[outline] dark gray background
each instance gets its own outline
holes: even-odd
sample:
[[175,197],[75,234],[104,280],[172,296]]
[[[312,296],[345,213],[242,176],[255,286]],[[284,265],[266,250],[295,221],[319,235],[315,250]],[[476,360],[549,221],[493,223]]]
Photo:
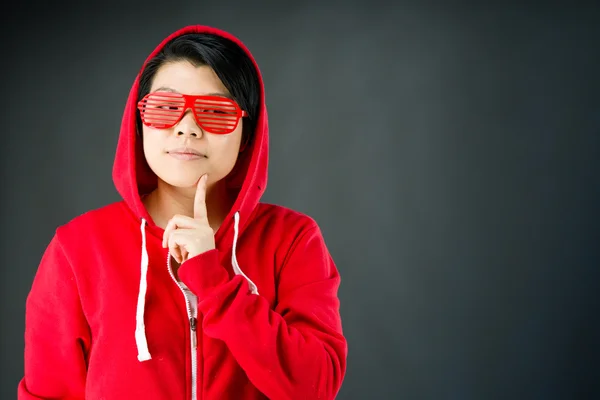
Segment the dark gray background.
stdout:
[[2,29],[2,172],[0,313],[2,318],[0,399],[14,398],[23,370],[24,303],[39,260],[57,225],[91,209],[119,199],[112,182],[111,169],[123,108],[133,80],[147,54],[168,34],[184,25],[198,23],[217,26],[238,35],[252,50],[264,74],[271,127],[270,179],[265,199],[312,215],[319,223],[342,275],[340,294],[344,327],[349,343],[348,371],[338,399],[582,399],[600,396],[599,306],[600,102],[600,13],[598,7],[579,6],[492,4],[440,6],[403,2],[392,5],[355,2],[316,4],[293,2],[169,2],[131,5],[36,5],[4,6]]

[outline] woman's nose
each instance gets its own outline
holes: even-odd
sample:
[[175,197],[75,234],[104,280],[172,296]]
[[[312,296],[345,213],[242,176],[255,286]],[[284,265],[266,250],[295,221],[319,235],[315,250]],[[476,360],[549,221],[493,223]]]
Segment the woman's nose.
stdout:
[[192,110],[188,109],[184,114],[182,118],[176,126],[175,131],[178,136],[184,136],[199,137],[203,132],[202,130],[196,123]]

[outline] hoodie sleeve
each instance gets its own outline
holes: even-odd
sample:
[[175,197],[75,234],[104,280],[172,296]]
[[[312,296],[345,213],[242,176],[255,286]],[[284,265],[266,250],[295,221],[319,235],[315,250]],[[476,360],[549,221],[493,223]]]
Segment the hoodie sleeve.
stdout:
[[203,329],[206,335],[224,341],[253,384],[270,399],[333,399],[339,390],[346,370],[347,344],[343,335],[337,293],[340,282],[340,276],[326,247],[319,228],[314,225],[296,239],[285,260],[278,280],[276,308],[272,310],[266,299],[259,295],[252,295],[245,277],[238,275],[231,279],[224,268],[219,263],[217,250],[211,250],[187,261],[180,267],[179,276],[200,298],[199,309],[204,314]]
[[18,400],[47,399],[85,399],[86,362],[84,348],[88,348],[90,341],[89,329],[81,307],[76,282],[70,265],[62,249],[56,234],[46,249],[33,281],[26,303],[25,328],[24,376],[18,386]]

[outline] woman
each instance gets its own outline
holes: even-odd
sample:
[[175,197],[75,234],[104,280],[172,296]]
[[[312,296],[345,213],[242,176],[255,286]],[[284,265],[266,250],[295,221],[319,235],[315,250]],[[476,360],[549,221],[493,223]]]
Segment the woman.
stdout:
[[268,127],[263,84],[257,65],[246,47],[232,35],[210,27],[190,26],[171,34],[149,56],[134,83],[125,108],[113,170],[114,184],[124,200],[89,212],[59,227],[45,252],[27,300],[25,340],[25,374],[18,387],[18,399],[328,399],[336,397],[346,371],[347,344],[342,332],[337,291],[341,280],[314,219],[282,207],[259,202],[267,183]]

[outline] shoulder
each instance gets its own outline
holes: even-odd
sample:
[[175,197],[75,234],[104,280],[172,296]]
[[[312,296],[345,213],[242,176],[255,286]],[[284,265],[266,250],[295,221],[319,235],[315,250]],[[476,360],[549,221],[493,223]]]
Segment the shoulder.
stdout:
[[258,226],[258,236],[261,240],[262,250],[268,252],[268,249],[273,249],[273,258],[277,267],[276,274],[279,279],[283,270],[293,271],[294,280],[297,284],[317,279],[325,279],[337,275],[337,271],[319,225],[313,216],[282,206],[264,203],[260,203],[252,224]]
[[56,231],[57,236],[61,242],[70,242],[77,238],[85,241],[88,234],[92,233],[96,235],[100,233],[109,231],[119,225],[124,218],[130,218],[127,215],[127,209],[123,201],[117,201],[98,208],[89,210],[75,217],[58,227]]
[[286,231],[300,233],[312,230],[319,230],[319,226],[314,218],[306,214],[283,206],[266,203],[259,203],[255,215],[253,219],[257,222],[261,222],[261,224],[272,228],[278,227],[285,228]]
[[283,206],[260,202],[253,216],[249,229],[262,240],[264,245],[274,245],[280,251],[287,252],[301,243],[309,241],[324,242],[321,230],[317,222],[313,217],[298,211]]

